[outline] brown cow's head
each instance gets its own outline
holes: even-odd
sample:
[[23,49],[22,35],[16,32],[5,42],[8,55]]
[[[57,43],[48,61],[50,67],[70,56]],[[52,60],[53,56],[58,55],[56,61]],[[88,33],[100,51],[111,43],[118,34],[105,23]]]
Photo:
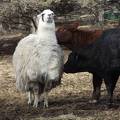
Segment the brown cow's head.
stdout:
[[62,45],[63,45],[71,50],[74,50],[80,48],[80,47],[88,45],[92,43],[100,37],[103,31],[104,30],[92,29],[88,28],[82,29],[79,28],[79,24],[78,22],[74,22],[74,23],[67,25],[62,26],[59,28],[58,29],[56,32],[57,37],[58,41],[59,44]]
[[57,29],[56,34],[58,41],[59,44],[67,46],[69,49],[69,44],[71,44],[72,40],[73,37],[72,37],[74,30],[75,32],[80,24],[78,23],[80,22],[74,22],[74,23],[62,26]]

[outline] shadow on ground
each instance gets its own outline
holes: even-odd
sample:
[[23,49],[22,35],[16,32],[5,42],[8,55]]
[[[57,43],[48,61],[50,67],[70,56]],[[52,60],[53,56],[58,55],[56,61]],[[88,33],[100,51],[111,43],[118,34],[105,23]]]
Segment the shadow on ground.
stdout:
[[120,98],[115,99],[114,102],[114,103],[110,109],[107,104],[106,99],[102,98],[100,103],[98,104],[93,104],[88,102],[89,100],[89,99],[84,97],[80,97],[76,95],[70,95],[72,96],[57,97],[53,97],[49,99],[49,108],[44,109],[43,106],[43,104],[41,103],[38,108],[34,108],[31,106],[29,106],[28,107],[26,99],[25,101],[21,103],[17,102],[19,100],[17,100],[13,102],[9,103],[9,101],[14,101],[12,100],[4,99],[0,99],[0,120],[17,120],[21,119],[26,120],[32,117],[33,118],[37,116],[41,116],[46,118],[60,116],[58,115],[73,114],[82,118],[88,117],[92,117],[95,116],[98,112],[103,111],[101,112],[112,110],[119,110],[120,108]]

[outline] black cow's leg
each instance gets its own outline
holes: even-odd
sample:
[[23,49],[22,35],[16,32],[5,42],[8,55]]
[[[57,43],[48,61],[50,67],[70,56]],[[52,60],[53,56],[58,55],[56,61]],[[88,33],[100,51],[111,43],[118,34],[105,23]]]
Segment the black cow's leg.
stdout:
[[116,84],[118,80],[119,76],[118,74],[113,74],[112,76],[111,89],[111,93],[113,97],[113,94]]
[[101,78],[95,74],[93,74],[93,90],[92,101],[94,102],[98,102],[100,97],[100,91],[102,82],[102,78]]
[[114,73],[110,74],[106,76],[104,82],[105,80],[106,89],[107,87],[108,97],[108,102],[111,104],[113,101],[113,93],[118,79],[119,75],[117,74],[112,74]]

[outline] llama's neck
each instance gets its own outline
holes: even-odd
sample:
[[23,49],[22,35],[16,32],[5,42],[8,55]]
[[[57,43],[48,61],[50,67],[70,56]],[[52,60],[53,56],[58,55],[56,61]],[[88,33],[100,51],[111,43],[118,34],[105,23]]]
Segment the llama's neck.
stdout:
[[37,34],[41,41],[46,41],[48,43],[52,43],[50,42],[54,43],[58,43],[57,42],[55,31],[55,24],[53,23],[47,23],[40,21],[38,25]]

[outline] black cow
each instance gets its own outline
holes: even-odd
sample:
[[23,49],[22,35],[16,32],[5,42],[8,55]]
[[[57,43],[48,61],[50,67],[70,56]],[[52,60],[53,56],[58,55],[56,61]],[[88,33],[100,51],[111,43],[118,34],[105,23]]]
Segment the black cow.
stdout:
[[115,88],[120,72],[120,28],[115,28],[113,29],[105,30],[99,39],[97,40],[93,43],[89,45],[82,47],[78,50],[77,51],[73,51],[69,56],[67,61],[64,66],[64,72],[69,73],[85,72],[89,72],[93,74],[93,89],[94,87],[93,94],[93,99],[97,100],[98,102],[100,95],[100,90],[102,82],[102,80],[103,78],[107,89],[109,99],[109,103],[112,103],[113,92]]

